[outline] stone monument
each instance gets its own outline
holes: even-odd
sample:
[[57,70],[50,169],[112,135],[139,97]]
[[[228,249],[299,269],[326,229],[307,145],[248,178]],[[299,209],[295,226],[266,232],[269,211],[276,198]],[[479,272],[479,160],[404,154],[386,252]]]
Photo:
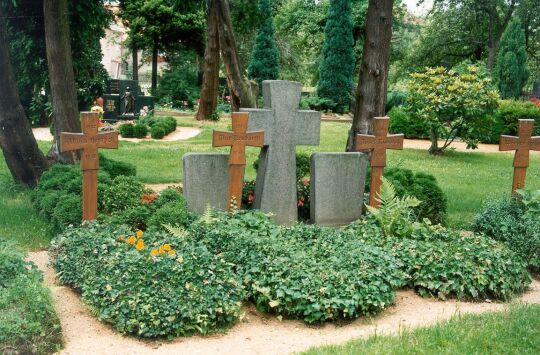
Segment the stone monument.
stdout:
[[141,109],[146,106],[151,110],[154,108],[154,97],[150,96],[144,96],[140,88],[138,81],[130,80],[124,80],[112,79],[108,81],[107,89],[107,93],[103,95],[104,103],[104,121],[114,122],[118,120],[132,120],[138,117]]
[[320,122],[321,116],[320,112],[299,110],[299,105],[302,87],[300,83],[285,81],[263,81],[262,86],[265,109],[241,109],[241,111],[251,113],[248,127],[249,131],[264,131],[264,146],[261,150],[256,184],[254,208],[273,214],[273,218],[280,224],[289,224],[296,223],[298,215],[297,210],[296,145],[318,145],[320,141]]

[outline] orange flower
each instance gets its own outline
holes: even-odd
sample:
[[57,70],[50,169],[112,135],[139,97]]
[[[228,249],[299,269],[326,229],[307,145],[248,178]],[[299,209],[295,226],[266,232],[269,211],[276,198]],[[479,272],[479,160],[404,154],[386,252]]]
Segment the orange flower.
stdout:
[[173,250],[171,250],[167,253],[171,256],[173,256],[177,253]]
[[164,248],[165,247],[161,246],[159,248],[159,253],[161,254],[165,253]]
[[163,250],[166,251],[171,251],[171,245],[169,244],[164,244],[163,246]]
[[154,249],[150,252],[151,256],[157,256],[159,253],[160,252],[156,249]]
[[144,194],[141,198],[141,203],[146,204],[152,203],[158,196],[156,193],[150,193],[148,194]]
[[123,235],[119,235],[118,239],[119,241],[123,241],[124,239]]
[[144,249],[144,240],[140,239],[140,241],[139,239],[136,245],[136,249],[140,251],[140,250]]
[[127,241],[128,245],[129,243],[130,245],[135,244],[137,238],[134,236],[129,236],[129,237]]
[[137,230],[136,234],[137,238],[141,238],[142,237],[144,233],[140,230]]

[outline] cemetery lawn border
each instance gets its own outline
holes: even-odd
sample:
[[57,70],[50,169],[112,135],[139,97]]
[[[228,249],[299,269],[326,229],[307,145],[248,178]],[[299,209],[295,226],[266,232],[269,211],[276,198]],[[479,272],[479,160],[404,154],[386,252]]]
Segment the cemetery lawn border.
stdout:
[[412,330],[406,329],[398,336],[385,336],[375,335],[365,339],[357,339],[344,344],[311,348],[302,354],[308,355],[345,354],[465,354],[479,353],[478,352],[494,354],[531,354],[540,352],[540,305],[511,305],[507,311],[476,314],[458,315],[448,321],[442,322],[434,326]]

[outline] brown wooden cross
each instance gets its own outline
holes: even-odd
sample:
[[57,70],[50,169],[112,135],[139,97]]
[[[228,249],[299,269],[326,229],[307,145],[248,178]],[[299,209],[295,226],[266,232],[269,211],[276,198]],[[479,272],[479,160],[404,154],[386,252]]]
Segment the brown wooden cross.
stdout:
[[389,121],[389,117],[376,117],[374,120],[374,135],[357,134],[355,150],[359,151],[372,150],[371,161],[371,173],[370,206],[377,208],[381,205],[377,199],[382,185],[382,179],[384,168],[386,165],[386,149],[403,149],[404,139],[404,134],[388,135]]
[[517,189],[522,189],[525,185],[526,174],[529,161],[530,150],[540,151],[540,136],[532,137],[533,130],[535,121],[530,119],[519,119],[518,137],[503,135],[501,136],[499,150],[502,151],[516,150],[513,164],[514,168],[514,173],[512,191],[515,195]]
[[98,133],[99,121],[99,114],[96,112],[82,112],[81,117],[82,133],[61,133],[60,142],[61,152],[77,150],[82,150],[82,153],[80,165],[83,172],[83,220],[95,220],[97,216],[97,175],[99,168],[98,148],[118,149],[118,132],[114,132]]
[[229,161],[229,171],[228,202],[230,206],[232,199],[236,199],[237,208],[241,207],[243,181],[246,162],[245,146],[262,147],[264,143],[264,132],[260,131],[254,132],[247,132],[249,113],[239,112],[232,113],[232,122],[233,132],[214,131],[213,136],[213,147],[220,147],[231,146]]

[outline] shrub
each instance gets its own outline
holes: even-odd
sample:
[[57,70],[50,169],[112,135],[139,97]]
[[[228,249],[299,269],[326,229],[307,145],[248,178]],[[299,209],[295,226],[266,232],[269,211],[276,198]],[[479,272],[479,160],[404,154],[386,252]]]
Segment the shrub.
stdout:
[[131,177],[123,176],[118,176],[100,190],[99,202],[101,212],[109,214],[115,212],[122,211],[135,206],[139,205],[142,196],[145,190],[144,184],[135,180]]
[[403,109],[399,107],[393,107],[388,113],[390,120],[390,132],[394,134],[404,134],[406,138],[411,139],[426,139],[430,137],[429,126],[426,122],[421,120],[417,118],[413,115],[408,113]]
[[176,202],[182,204],[186,204],[185,199],[181,192],[174,188],[167,188],[161,192],[153,204],[154,208],[159,208],[171,202]]
[[148,128],[147,126],[143,124],[138,123],[133,126],[133,137],[141,139],[146,137],[148,134]]
[[62,341],[60,323],[53,306],[50,291],[42,285],[42,275],[34,264],[25,260],[25,255],[12,244],[0,238],[0,351],[8,353],[13,350],[17,353],[29,354],[34,353],[43,354],[55,352],[61,347]]
[[206,334],[220,329],[234,322],[239,317],[241,301],[245,295],[240,280],[222,256],[213,254],[201,243],[162,233],[148,233],[138,238],[134,235],[135,242],[129,237],[119,241],[119,235],[128,236],[128,231],[95,224],[89,224],[82,228],[68,230],[53,241],[50,251],[51,260],[61,282],[82,290],[82,299],[93,307],[100,319],[113,325],[118,331],[145,337],[171,337],[196,333]]
[[190,212],[189,212],[185,203],[173,202],[168,202],[158,209],[156,211],[150,218],[148,222],[148,226],[154,227],[162,229],[164,225],[178,226],[183,227],[187,227],[193,221],[193,217]]
[[325,112],[331,112],[335,110],[337,105],[333,100],[326,98],[322,98],[315,95],[311,95],[309,96],[302,96],[300,104],[301,109],[308,109]]
[[122,124],[119,128],[120,135],[125,138],[133,138],[134,136],[134,125],[131,123],[125,123],[127,124]]
[[162,119],[163,124],[167,127],[167,134],[171,133],[175,131],[177,127],[177,120],[172,117],[166,117]]
[[529,268],[536,272],[540,271],[540,218],[532,216],[528,214],[525,206],[517,198],[505,198],[495,199],[487,202],[482,212],[477,215],[472,225],[472,230],[478,233],[483,233],[492,238],[505,244],[520,256],[528,264]]
[[62,197],[58,202],[54,208],[52,214],[51,223],[53,228],[55,232],[61,231],[70,225],[76,226],[80,225],[82,217],[82,200],[80,195],[70,194]]
[[157,94],[160,103],[171,103],[173,107],[180,108],[192,108],[196,103],[200,96],[200,88],[198,82],[198,72],[196,63],[197,59],[197,54],[193,51],[182,51],[182,55],[173,55],[168,58],[169,65],[164,71],[158,87]]
[[540,107],[536,106],[533,102],[520,101],[516,100],[499,100],[499,108],[493,117],[494,123],[490,125],[490,129],[487,135],[483,140],[485,142],[495,144],[499,142],[501,134],[510,135],[517,135],[517,130],[519,119],[532,119],[536,122],[533,135],[540,135]]
[[125,176],[136,176],[136,169],[135,165],[128,163],[114,160],[107,158],[103,155],[99,153],[100,169],[105,172],[108,173],[111,178],[115,178],[122,175]]
[[151,129],[150,133],[152,138],[155,139],[162,139],[166,134],[166,130],[163,126],[159,125],[154,125]]
[[125,225],[133,229],[146,230],[148,221],[152,215],[153,211],[149,206],[145,205],[139,205],[124,210],[122,211],[113,213],[111,216],[101,216],[101,218],[105,223],[109,223],[113,225]]
[[404,104],[406,96],[406,93],[402,91],[396,90],[389,90],[387,95],[386,112],[390,112],[393,108],[398,108],[402,106]]
[[[421,204],[413,209],[414,215],[416,219],[421,220],[425,218],[429,219],[433,224],[444,223],[447,210],[447,199],[443,191],[439,186],[435,177],[429,174],[421,173],[415,173],[411,170],[400,168],[387,168],[385,171],[385,176],[394,186],[396,190],[397,196],[402,197],[409,195],[416,198],[421,201]],[[366,181],[366,191],[369,191],[370,185],[370,178],[368,177]]]

